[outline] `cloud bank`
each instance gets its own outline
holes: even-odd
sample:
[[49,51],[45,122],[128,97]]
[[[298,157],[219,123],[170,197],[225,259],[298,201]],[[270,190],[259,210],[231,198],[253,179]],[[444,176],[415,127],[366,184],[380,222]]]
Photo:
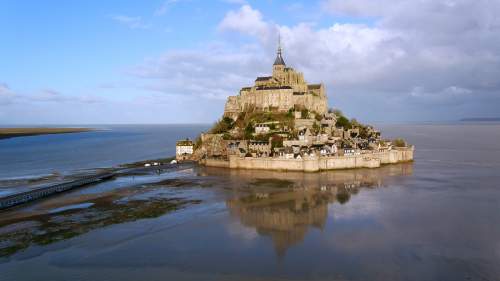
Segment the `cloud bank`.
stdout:
[[[170,51],[161,57],[144,62],[134,74],[146,80],[149,87],[169,94],[180,92],[208,98],[222,99],[231,94],[236,94],[239,87],[251,84],[255,76],[269,71],[275,51],[278,29],[282,37],[286,62],[297,69],[303,71],[310,82],[325,82],[332,106],[344,108],[348,113],[366,119],[387,121],[410,120],[450,120],[470,115],[500,115],[498,108],[490,106],[492,102],[500,102],[500,38],[500,6],[498,2],[465,0],[457,1],[379,1],[363,0],[347,1],[333,0],[323,2],[321,6],[327,17],[344,16],[367,19],[367,24],[335,23],[328,26],[320,26],[310,23],[298,23],[294,25],[279,25],[264,17],[262,12],[246,4],[227,12],[218,25],[217,30],[226,40],[216,49],[199,49],[188,52]],[[231,36],[243,36],[250,40],[250,44],[229,43]]]
[[[5,117],[12,115],[22,106],[38,106],[42,115],[46,104],[45,111],[70,104],[101,104],[100,96],[109,97],[109,105],[101,105],[91,114],[88,106],[75,107],[81,114],[107,116],[112,111],[116,113],[116,120],[127,122],[138,120],[142,122],[157,121],[173,123],[184,122],[211,122],[220,117],[227,96],[236,95],[241,87],[252,85],[256,76],[269,75],[277,47],[278,33],[281,34],[285,63],[305,74],[306,80],[311,83],[325,82],[331,107],[341,108],[344,112],[365,122],[382,121],[392,122],[456,120],[465,117],[500,117],[500,1],[480,0],[326,0],[306,6],[300,3],[280,4],[283,15],[277,15],[241,0],[220,0],[217,5],[225,8],[209,27],[213,33],[194,40],[187,49],[174,44],[187,38],[186,32],[172,27],[158,35],[152,25],[169,19],[166,15],[181,0],[167,0],[149,11],[149,16],[130,16],[115,14],[106,17],[134,31],[134,35],[149,35],[140,38],[164,36],[173,43],[162,41],[169,49],[141,61],[127,62],[123,69],[118,70],[120,77],[109,81],[104,77],[102,83],[110,87],[89,86],[91,95],[78,96],[64,94],[50,88],[35,89],[28,93],[20,92],[5,84],[0,84],[0,106]],[[187,1],[175,8],[180,14],[182,9],[199,8],[197,1]],[[112,122],[104,119],[91,119],[95,122]],[[126,117],[122,108],[128,108]],[[194,27],[201,22],[192,21]]]

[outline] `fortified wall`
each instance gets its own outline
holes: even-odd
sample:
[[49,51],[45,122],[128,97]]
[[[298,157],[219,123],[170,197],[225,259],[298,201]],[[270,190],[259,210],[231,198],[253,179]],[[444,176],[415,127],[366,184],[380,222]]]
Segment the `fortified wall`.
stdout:
[[229,160],[207,159],[203,159],[200,163],[208,166],[241,169],[256,169],[269,170],[292,171],[315,172],[326,170],[348,169],[359,168],[377,168],[384,164],[392,164],[413,161],[414,146],[403,148],[397,148],[387,151],[367,154],[344,156],[318,157],[314,157],[298,159],[291,159],[264,157],[263,158],[249,157],[241,157],[234,155],[229,156]]

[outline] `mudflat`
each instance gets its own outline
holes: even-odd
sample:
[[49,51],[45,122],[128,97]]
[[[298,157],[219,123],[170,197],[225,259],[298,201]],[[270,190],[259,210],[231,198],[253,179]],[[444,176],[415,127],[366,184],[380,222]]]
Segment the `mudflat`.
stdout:
[[29,136],[49,134],[56,134],[71,133],[86,132],[94,130],[90,128],[0,128],[0,139],[10,138],[14,137]]

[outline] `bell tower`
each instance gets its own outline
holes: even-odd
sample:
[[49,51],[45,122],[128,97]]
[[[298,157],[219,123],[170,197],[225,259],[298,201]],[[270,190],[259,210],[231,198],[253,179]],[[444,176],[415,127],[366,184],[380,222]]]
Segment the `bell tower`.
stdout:
[[277,55],[273,65],[273,77],[279,78],[277,77],[279,77],[283,74],[285,66],[286,66],[282,56],[281,40],[281,36],[279,34],[278,43]]

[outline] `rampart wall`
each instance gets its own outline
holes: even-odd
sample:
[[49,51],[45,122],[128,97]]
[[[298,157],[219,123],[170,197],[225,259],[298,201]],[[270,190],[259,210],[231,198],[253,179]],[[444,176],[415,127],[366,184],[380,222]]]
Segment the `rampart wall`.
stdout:
[[261,158],[249,157],[240,157],[236,155],[230,155],[229,160],[209,159],[203,159],[200,163],[207,166],[231,168],[236,169],[250,169],[273,170],[294,171],[315,172],[323,170],[349,169],[360,168],[377,168],[384,164],[391,164],[412,161],[414,148],[399,148],[388,151],[368,154],[341,156],[323,157],[306,157],[302,159],[290,159],[266,157]]

